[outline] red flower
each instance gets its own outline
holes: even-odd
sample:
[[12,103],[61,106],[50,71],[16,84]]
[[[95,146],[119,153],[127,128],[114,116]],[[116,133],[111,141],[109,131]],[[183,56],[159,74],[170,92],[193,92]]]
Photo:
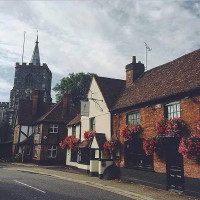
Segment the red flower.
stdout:
[[109,155],[114,153],[115,152],[119,149],[119,143],[116,141],[109,141],[105,142],[103,147],[104,151],[105,154],[109,154]]
[[156,132],[158,136],[168,136],[181,137],[187,134],[186,129],[186,124],[179,118],[175,118],[171,120],[163,120],[160,122],[156,123]]
[[143,140],[143,148],[145,151],[146,155],[152,155],[155,151],[158,155],[160,153],[163,147],[163,139],[156,136],[157,137],[148,138]]
[[141,134],[142,130],[140,125],[131,125],[133,126],[129,125],[126,125],[124,129],[123,130],[122,129],[120,133],[121,137],[122,137],[128,140],[132,140],[134,136],[139,136],[137,135]]
[[93,137],[96,132],[97,131],[92,130],[90,131],[85,131],[84,135],[84,139],[90,142],[91,141]]
[[200,136],[198,135],[193,135],[189,138],[182,138],[182,139],[179,146],[179,153],[180,153],[186,158],[193,159],[191,158],[196,158],[200,156]]

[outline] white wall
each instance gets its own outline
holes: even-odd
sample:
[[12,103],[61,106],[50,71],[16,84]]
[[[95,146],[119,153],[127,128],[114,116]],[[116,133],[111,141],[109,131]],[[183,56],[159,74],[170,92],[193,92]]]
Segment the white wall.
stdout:
[[[77,162],[73,162],[69,161],[71,160],[71,149],[67,149],[66,152],[66,165],[73,166],[77,167],[78,165],[78,163]],[[76,125],[76,138],[79,138],[80,132],[80,125]],[[68,136],[71,136],[72,134],[72,126],[68,126]]]
[[[28,137],[28,126],[26,126],[22,125],[21,127],[21,131],[27,135]],[[20,134],[20,142],[24,141],[27,137],[23,134],[21,132]]]
[[[100,100],[103,100],[103,102],[99,101],[98,100],[96,104],[93,100],[89,99],[90,104],[89,113],[89,117],[83,116],[81,118],[81,139],[83,139],[83,135],[85,131],[89,131],[89,123],[90,125],[89,119],[93,117],[95,117],[95,122],[96,130],[94,130],[98,133],[105,133],[107,139],[109,140],[111,136],[111,116],[103,96],[102,95],[97,83],[95,79],[93,78],[90,88],[88,96],[88,98],[92,98]],[[92,95],[91,93],[92,90]]]
[[70,166],[74,166],[77,167],[78,163],[77,162],[73,162],[69,161],[71,160],[71,149],[67,149],[66,152],[66,165]]
[[[80,125],[76,125],[76,136],[74,137],[79,138],[80,132]],[[72,134],[72,126],[68,126],[68,136],[71,136]]]

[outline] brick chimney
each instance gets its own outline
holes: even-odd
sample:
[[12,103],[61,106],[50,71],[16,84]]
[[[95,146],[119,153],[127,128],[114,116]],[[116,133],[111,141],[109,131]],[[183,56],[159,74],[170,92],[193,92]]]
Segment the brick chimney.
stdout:
[[132,59],[132,63],[131,63],[127,65],[126,64],[125,70],[126,68],[126,87],[128,87],[132,85],[137,78],[138,78],[144,73],[145,69],[144,64],[143,64],[139,61],[140,62],[136,63],[136,56],[133,56]]
[[38,114],[39,108],[39,107],[43,106],[41,105],[44,101],[44,91],[40,90],[35,90],[33,96],[33,100],[32,111],[32,115],[35,116]]
[[63,104],[62,113],[62,117],[65,121],[67,117],[67,115],[71,112],[72,102],[72,96],[70,91],[66,91],[66,92],[63,97]]

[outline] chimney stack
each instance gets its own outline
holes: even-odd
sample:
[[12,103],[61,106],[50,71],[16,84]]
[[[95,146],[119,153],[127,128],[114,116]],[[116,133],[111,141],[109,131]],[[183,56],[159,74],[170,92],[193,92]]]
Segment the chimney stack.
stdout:
[[66,92],[63,97],[63,103],[62,116],[65,121],[67,117],[71,111],[72,101],[72,96],[70,91],[66,91]]
[[32,111],[32,115],[35,116],[38,114],[39,108],[44,101],[44,91],[40,90],[36,90],[34,91],[33,100]]
[[126,68],[126,87],[128,87],[132,85],[133,85],[134,81],[135,81],[144,73],[145,69],[144,64],[143,64],[139,61],[140,62],[136,63],[136,56],[133,56],[132,59],[132,63],[131,63],[127,65],[126,64],[125,70]]

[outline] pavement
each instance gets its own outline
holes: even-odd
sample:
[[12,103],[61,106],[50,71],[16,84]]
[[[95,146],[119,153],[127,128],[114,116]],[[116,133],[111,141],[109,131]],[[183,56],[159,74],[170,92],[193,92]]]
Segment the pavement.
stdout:
[[85,185],[90,186],[107,191],[132,199],[139,200],[198,200],[199,198],[188,196],[182,193],[176,193],[172,191],[167,191],[146,186],[128,182],[130,183],[123,182],[119,180],[103,180],[96,177],[91,177],[86,174],[83,174],[77,170],[69,167],[63,166],[39,166],[35,164],[15,163],[8,164],[0,163],[0,166],[9,170],[22,171],[20,172],[38,174],[45,176],[48,176],[77,183]]

